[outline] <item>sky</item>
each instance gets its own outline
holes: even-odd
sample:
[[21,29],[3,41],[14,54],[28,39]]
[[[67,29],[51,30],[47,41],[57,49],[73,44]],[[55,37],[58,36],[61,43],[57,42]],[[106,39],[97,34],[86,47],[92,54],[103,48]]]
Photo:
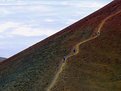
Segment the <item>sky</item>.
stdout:
[[109,3],[110,2],[114,0],[0,0],[0,57],[5,57],[7,58],[12,56],[23,50],[36,43],[59,31],[90,14]]

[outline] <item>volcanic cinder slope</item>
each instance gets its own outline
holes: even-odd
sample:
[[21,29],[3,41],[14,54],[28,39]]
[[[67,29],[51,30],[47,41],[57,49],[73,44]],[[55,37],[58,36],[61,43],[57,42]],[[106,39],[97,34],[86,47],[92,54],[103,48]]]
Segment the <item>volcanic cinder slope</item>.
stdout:
[[[112,2],[106,6],[90,15],[57,33],[23,51],[6,60],[0,64],[0,91],[120,91],[121,89],[121,12],[121,0],[117,0]],[[75,47],[75,46],[80,43],[79,48]],[[78,48],[80,50],[76,53]],[[100,33],[100,35],[97,34]]]

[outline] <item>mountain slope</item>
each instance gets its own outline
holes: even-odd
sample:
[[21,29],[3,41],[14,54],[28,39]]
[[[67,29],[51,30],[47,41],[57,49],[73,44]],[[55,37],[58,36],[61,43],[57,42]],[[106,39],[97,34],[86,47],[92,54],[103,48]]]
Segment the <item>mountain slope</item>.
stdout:
[[[121,0],[117,0],[119,1],[114,1],[105,7],[87,17],[68,27],[56,34],[23,51],[1,63],[0,64],[0,90],[3,91],[46,91],[50,85],[51,85],[54,78],[60,68],[62,63],[64,63],[63,58],[69,54],[75,45],[88,39],[95,35],[98,32],[97,29],[102,21],[107,17],[121,10]],[[117,91],[119,90],[121,85],[120,84],[120,64],[121,60],[119,59],[121,54],[120,49],[121,44],[120,35],[121,37],[120,30],[120,15],[115,15],[117,16],[113,17],[107,21],[101,30],[101,35],[97,38],[93,40],[87,42],[81,45],[79,54],[76,55],[68,59],[64,68],[57,78],[56,81],[57,81],[52,87],[52,91],[103,91],[101,90],[108,91]]]
[[120,91],[121,89],[121,48],[121,20],[121,13],[115,17],[108,20],[103,28],[100,36],[96,39],[86,43],[80,46],[80,53],[77,55],[69,59],[65,67],[59,77],[56,83],[53,87],[51,91]]

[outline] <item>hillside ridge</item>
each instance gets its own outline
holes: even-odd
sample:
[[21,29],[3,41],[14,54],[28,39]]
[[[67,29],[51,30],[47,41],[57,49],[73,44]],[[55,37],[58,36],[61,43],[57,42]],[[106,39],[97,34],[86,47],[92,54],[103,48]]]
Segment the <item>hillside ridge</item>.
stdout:
[[[90,38],[81,42],[80,42],[76,45],[74,47],[71,51],[71,53],[62,59],[62,64],[61,62],[60,67],[58,71],[55,76],[50,85],[47,89],[47,91],[51,91],[52,88],[56,82],[57,78],[58,78],[60,73],[62,72],[65,65],[66,65],[66,61],[71,57],[78,54],[79,52],[79,46],[84,43],[88,42],[98,37],[99,35],[100,37],[101,30],[104,25],[106,22],[108,20],[118,14],[121,13],[121,10],[117,12],[116,13],[111,15],[106,18],[100,23],[98,28],[96,34],[95,34]],[[95,36],[94,37],[94,35],[95,35]]]
[[[112,83],[112,81],[119,81],[121,72],[121,62],[120,58],[121,52],[121,38],[120,40],[121,32],[121,12],[121,0],[114,1],[99,10],[79,21],[73,24],[59,32],[41,41],[34,45],[15,55],[0,63],[0,91],[120,91],[121,84],[116,83]],[[108,89],[110,85],[110,90]],[[105,90],[100,90],[105,88]],[[106,67],[103,66],[106,65]]]

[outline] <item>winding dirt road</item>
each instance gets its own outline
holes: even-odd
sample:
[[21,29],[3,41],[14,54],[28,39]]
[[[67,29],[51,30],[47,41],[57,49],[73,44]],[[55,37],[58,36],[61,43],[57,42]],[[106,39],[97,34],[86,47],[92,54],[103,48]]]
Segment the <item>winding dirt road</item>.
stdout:
[[73,49],[71,50],[70,54],[69,54],[65,57],[62,59],[62,63],[60,65],[59,69],[54,78],[49,86],[48,85],[47,91],[51,91],[51,90],[54,86],[60,74],[63,70],[64,66],[65,66],[68,59],[69,58],[73,56],[78,54],[79,52],[79,46],[82,44],[92,40],[96,38],[100,35],[101,30],[105,24],[106,22],[106,21],[120,13],[121,13],[121,11],[119,11],[115,13],[110,15],[110,16],[107,17],[100,23],[98,29],[97,27],[97,31],[95,35],[96,36],[93,36],[90,38],[86,40],[82,41],[75,45]]

